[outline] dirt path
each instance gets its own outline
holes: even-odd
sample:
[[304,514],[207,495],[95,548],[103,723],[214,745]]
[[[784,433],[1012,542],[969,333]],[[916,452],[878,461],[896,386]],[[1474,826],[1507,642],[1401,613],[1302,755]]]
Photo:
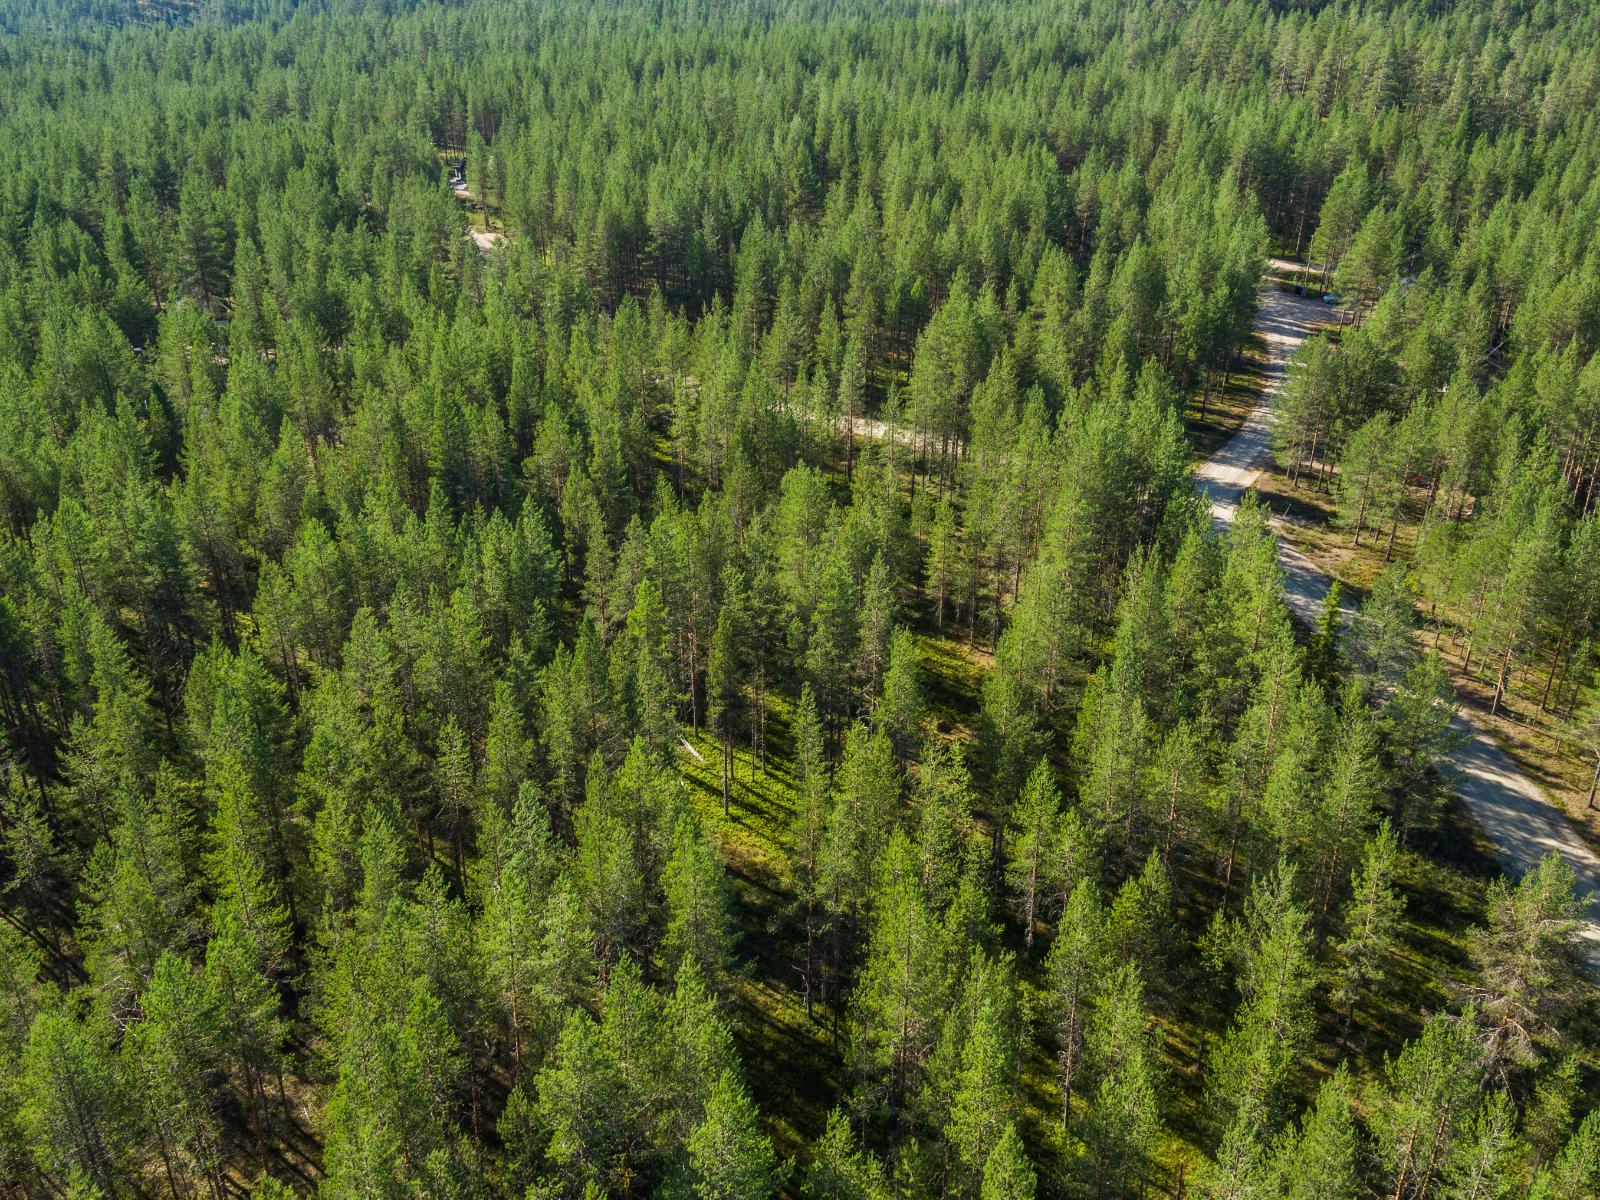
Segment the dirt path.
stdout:
[[[1600,897],[1600,860],[1579,837],[1564,814],[1468,714],[1458,713],[1453,724],[1464,740],[1451,762],[1457,773],[1456,790],[1489,843],[1494,857],[1506,873],[1517,877],[1532,869],[1552,849],[1559,851],[1576,872],[1579,895],[1592,905],[1581,932],[1590,968],[1600,972],[1600,923],[1596,923],[1593,902]],[[1210,501],[1215,522],[1224,526],[1231,522],[1242,494],[1255,484],[1270,459],[1272,404],[1285,379],[1289,359],[1304,340],[1330,317],[1322,303],[1283,292],[1269,284],[1263,288],[1255,327],[1268,350],[1267,381],[1258,404],[1234,438],[1196,471],[1197,488]],[[1279,556],[1286,575],[1286,600],[1296,616],[1310,624],[1318,617],[1331,580],[1283,538],[1280,523]],[[1274,259],[1271,266],[1280,271],[1293,270],[1293,265]],[[1347,620],[1352,610],[1341,605]]]
[[482,254],[487,255],[504,240],[504,234],[498,231],[487,231],[477,228],[472,224],[473,210],[477,203],[477,199],[468,189],[464,181],[457,178],[451,181],[451,190],[468,214],[468,226],[467,235]]

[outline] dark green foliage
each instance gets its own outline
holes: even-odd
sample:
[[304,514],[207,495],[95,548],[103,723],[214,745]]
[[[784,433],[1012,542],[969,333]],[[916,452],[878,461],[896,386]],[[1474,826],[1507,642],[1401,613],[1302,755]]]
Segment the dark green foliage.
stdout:
[[[1593,1195],[1599,1139],[1570,963],[1571,883],[1555,865],[1491,892],[1458,997],[1402,1049],[1422,940],[1400,917],[1444,810],[1435,766],[1451,744],[1448,677],[1414,637],[1419,596],[1460,611],[1462,668],[1572,716],[1574,743],[1595,749],[1581,705],[1600,639],[1593,112],[1595,15],[1586,5],[1222,4],[643,6],[633,3],[19,0],[0,11],[0,1024],[0,1177],[26,1195],[505,1196],[1128,1198],[1194,1187],[1238,1197]],[[1408,518],[1423,518],[1416,566],[1385,573],[1342,639],[1330,604],[1307,642],[1291,622],[1268,511],[1248,500],[1225,535],[1191,495],[1185,421],[1236,380],[1268,247],[1309,255],[1307,282],[1347,292],[1361,319],[1306,346],[1283,394],[1276,446],[1293,475],[1338,490],[1343,521],[1392,557]]]

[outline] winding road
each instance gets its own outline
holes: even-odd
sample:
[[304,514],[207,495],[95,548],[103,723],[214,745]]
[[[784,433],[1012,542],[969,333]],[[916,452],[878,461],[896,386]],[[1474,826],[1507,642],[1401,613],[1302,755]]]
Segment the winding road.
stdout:
[[[1600,858],[1587,846],[1564,815],[1470,716],[1458,711],[1452,725],[1463,738],[1450,763],[1456,773],[1456,791],[1485,836],[1497,862],[1507,874],[1517,878],[1535,867],[1550,850],[1559,851],[1576,873],[1579,894],[1590,906],[1580,932],[1583,955],[1593,973],[1600,974],[1600,923],[1595,920],[1594,901],[1600,897]],[[1258,403],[1236,435],[1196,472],[1197,489],[1210,501],[1214,519],[1221,527],[1231,523],[1242,494],[1254,485],[1271,459],[1271,405],[1284,383],[1290,358],[1302,342],[1328,319],[1328,311],[1321,303],[1282,291],[1268,283],[1262,290],[1255,328],[1267,348],[1266,382]],[[1310,624],[1317,620],[1331,580],[1280,535],[1279,555],[1286,577],[1286,599],[1293,614]],[[1298,269],[1293,263],[1272,259],[1273,270],[1286,272]],[[1347,620],[1352,610],[1341,605]]]

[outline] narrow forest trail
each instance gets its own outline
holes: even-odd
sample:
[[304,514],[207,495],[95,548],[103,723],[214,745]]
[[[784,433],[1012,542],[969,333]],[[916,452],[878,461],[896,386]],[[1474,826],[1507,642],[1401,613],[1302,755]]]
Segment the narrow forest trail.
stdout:
[[[1508,875],[1519,877],[1531,869],[1552,849],[1559,851],[1576,873],[1579,895],[1591,905],[1581,931],[1590,970],[1600,975],[1600,921],[1596,920],[1595,902],[1600,899],[1600,861],[1561,811],[1469,715],[1458,710],[1452,725],[1463,741],[1450,760],[1457,774],[1456,791],[1488,842],[1494,858]],[[1320,302],[1282,291],[1269,282],[1263,285],[1255,328],[1267,348],[1266,382],[1257,404],[1237,434],[1196,472],[1197,489],[1210,501],[1215,521],[1223,527],[1231,522],[1242,494],[1254,485],[1270,460],[1272,402],[1284,384],[1289,361],[1300,344],[1328,320],[1329,312]],[[1281,522],[1279,528],[1279,555],[1286,577],[1286,598],[1293,614],[1310,625],[1317,620],[1331,580],[1284,538]],[[1275,271],[1298,269],[1282,260],[1271,260]],[[1349,606],[1341,606],[1346,620],[1353,614]]]

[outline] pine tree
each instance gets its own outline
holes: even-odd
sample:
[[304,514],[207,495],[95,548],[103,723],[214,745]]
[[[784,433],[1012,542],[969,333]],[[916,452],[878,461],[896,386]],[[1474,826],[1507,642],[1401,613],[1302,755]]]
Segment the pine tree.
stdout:
[[897,626],[890,639],[886,668],[884,672],[881,696],[874,715],[876,725],[889,736],[897,757],[903,764],[909,761],[916,741],[923,714],[923,698],[915,636],[903,626]]
[[1086,1055],[1094,1065],[1099,1084],[1089,1104],[1082,1135],[1089,1152],[1082,1161],[1086,1191],[1098,1200],[1127,1194],[1143,1174],[1161,1127],[1156,1095],[1157,1071],[1146,1027],[1148,1020],[1137,970],[1125,963],[1112,975],[1097,1004],[1086,1041]]
[[538,1077],[539,1113],[551,1132],[548,1157],[577,1188],[589,1183],[607,1191],[625,1191],[631,1178],[651,1166],[658,1150],[653,1136],[661,1117],[657,1104],[670,1040],[662,1035],[660,1003],[644,985],[631,961],[624,958],[611,972],[598,1022],[581,1009],[572,1009],[551,1061]]
[[1471,1105],[1477,1099],[1480,1076],[1479,1053],[1472,1034],[1470,1008],[1461,1020],[1445,1013],[1430,1018],[1419,1037],[1386,1064],[1385,1084],[1371,1108],[1369,1122],[1384,1175],[1386,1193],[1395,1200],[1426,1200],[1472,1114]]
[[873,931],[854,998],[857,1031],[854,1055],[891,1112],[897,1112],[918,1089],[926,1060],[932,1049],[944,998],[938,926],[924,896],[920,867],[911,841],[898,830],[891,835],[876,874],[879,879],[873,895]]
[[1014,1123],[1008,1123],[1000,1139],[995,1145],[985,1164],[979,1194],[980,1200],[1033,1200],[1037,1193],[1037,1177]]
[[489,873],[477,934],[487,984],[509,1040],[514,1062],[520,1067],[531,1048],[534,1060],[558,1032],[562,977],[549,960],[557,955],[567,959],[564,965],[581,973],[582,954],[564,955],[561,919],[572,899],[570,891],[559,889],[560,850],[551,830],[547,812],[530,788],[524,788],[509,822],[491,816],[489,826],[498,866]]
[[1092,998],[1098,993],[1110,963],[1105,938],[1105,918],[1094,879],[1084,878],[1074,886],[1063,912],[1045,964],[1050,1022],[1056,1045],[1058,1069],[1062,1093],[1062,1121],[1064,1130],[1070,1121],[1072,1096],[1081,1072],[1085,1035]]
[[221,1038],[221,1053],[242,1092],[241,1101],[249,1120],[258,1155],[264,1163],[267,1156],[267,1085],[275,1079],[282,1099],[282,1053],[286,1032],[279,1016],[279,996],[262,972],[261,948],[248,926],[228,911],[216,913],[216,929],[207,947],[204,971],[207,989],[216,1005],[214,1018]]
[[1572,1000],[1576,983],[1573,947],[1579,910],[1572,867],[1556,852],[1551,851],[1536,868],[1514,886],[1501,879],[1490,885],[1488,925],[1475,934],[1471,948],[1477,975],[1472,991],[1484,1045],[1485,1071],[1500,1074],[1536,1061],[1538,1039],[1558,1037],[1557,1017]]
[[717,621],[706,672],[707,711],[708,721],[719,741],[721,766],[721,795],[724,818],[728,817],[732,771],[732,752],[737,692],[737,680],[739,652],[734,612],[731,604],[725,604]]
[[926,580],[925,589],[933,601],[935,625],[942,631],[945,627],[946,607],[959,582],[961,549],[956,521],[955,509],[950,497],[946,496],[939,501],[928,537],[928,548],[925,562]]
[[222,1120],[210,1078],[219,1063],[223,1033],[219,1025],[217,1007],[204,979],[179,957],[164,954],[140,998],[145,1018],[132,1027],[123,1045],[126,1077],[135,1082],[144,1128],[152,1132],[159,1147],[169,1188],[176,1194],[180,1178],[196,1175],[206,1179],[214,1191],[219,1185],[224,1148]]
[[441,732],[436,769],[444,806],[447,811],[451,862],[458,890],[466,892],[466,847],[469,821],[474,805],[474,796],[477,789],[471,751],[464,732],[452,714],[447,716]]
[[1021,798],[1012,808],[1009,835],[1011,858],[1007,865],[1007,877],[1022,917],[1026,946],[1032,948],[1041,908],[1052,878],[1051,864],[1054,854],[1058,823],[1061,819],[1059,795],[1048,760],[1041,760],[1030,776]]
[[1163,865],[1171,871],[1174,851],[1199,832],[1205,813],[1205,751],[1197,730],[1189,721],[1180,721],[1166,736],[1156,751],[1147,774],[1148,803],[1161,828],[1159,843]]
[[802,978],[808,1019],[812,1016],[814,999],[818,991],[818,931],[828,899],[823,887],[824,841],[827,831],[831,785],[825,754],[823,731],[811,688],[804,685],[795,711],[794,730],[796,749],[796,799],[791,828],[793,850],[791,863],[797,902],[802,907],[805,944]]
[[85,891],[81,932],[86,966],[114,1011],[120,1014],[133,1009],[135,992],[148,982],[162,953],[185,948],[198,934],[193,882],[189,878],[191,864],[185,861],[186,844],[193,837],[167,787],[161,804],[150,803],[138,796],[125,796],[121,802],[121,818],[109,839],[98,844],[84,873]]
[[1395,887],[1398,845],[1386,821],[1369,843],[1351,882],[1352,894],[1343,914],[1344,936],[1334,944],[1337,982],[1328,999],[1333,1005],[1344,1010],[1345,1038],[1349,1036],[1357,1003],[1366,991],[1382,982],[1386,973],[1386,962],[1394,947],[1405,902]]
[[706,1103],[704,1120],[689,1138],[687,1146],[692,1194],[699,1200],[760,1200],[775,1193],[787,1174],[786,1164],[779,1161],[760,1126],[757,1112],[744,1086],[729,1072],[724,1072],[713,1086]]
[[882,699],[885,673],[889,663],[890,641],[895,628],[895,607],[894,586],[884,556],[880,553],[874,556],[862,585],[858,626],[858,640],[855,658],[855,673],[860,685],[865,709],[876,709]]
[[859,1146],[844,1112],[836,1108],[830,1111],[824,1133],[814,1145],[812,1159],[802,1178],[801,1194],[808,1200],[888,1200],[891,1193],[882,1165]]
[[0,1102],[4,1102],[6,1115],[0,1118],[0,1169],[19,1179],[24,1173],[29,1156],[26,1137],[19,1119],[23,1100],[21,1061],[32,1023],[38,1011],[44,992],[39,982],[39,969],[43,960],[42,950],[11,924],[0,925]]
[[1587,813],[1595,807],[1597,798],[1600,794],[1600,691],[1594,691],[1567,724],[1566,731],[1568,738],[1579,746],[1587,758],[1593,761],[1593,770],[1590,774],[1583,811]]
[[1554,1160],[1564,1141],[1572,1133],[1574,1121],[1574,1105],[1579,1096],[1578,1065],[1574,1058],[1567,1056],[1543,1072],[1535,1084],[1533,1094],[1525,1107],[1523,1121],[1523,1137],[1529,1148],[1531,1160],[1537,1164],[1546,1164]]
[[971,1192],[975,1183],[980,1189],[989,1176],[988,1165],[1007,1131],[1014,1131],[1016,1056],[1013,1047],[1006,1043],[1005,1032],[991,1005],[986,1001],[979,1009],[963,1051],[958,1083],[944,1132],[947,1143],[952,1147],[959,1164],[958,1176],[968,1181],[962,1190]]
[[1135,844],[1135,830],[1146,826],[1140,810],[1150,758],[1151,729],[1142,700],[1107,683],[1093,699],[1086,698],[1080,719],[1079,744],[1084,748],[1079,760],[1088,763],[1087,775],[1080,788],[1080,800],[1108,836],[1108,843],[1120,850],[1123,857],[1137,860],[1139,848]]
[[1242,920],[1230,928],[1221,925],[1212,936],[1213,949],[1238,963],[1237,986],[1242,1000],[1233,1023],[1213,1053],[1208,1088],[1216,1113],[1250,1128],[1275,1128],[1281,1116],[1281,1096],[1290,1070],[1311,1036],[1314,1016],[1309,997],[1315,984],[1315,965],[1309,942],[1307,914],[1294,902],[1295,872],[1282,865],[1269,878],[1254,880]]
[[105,1196],[116,1195],[124,1172],[131,1127],[130,1100],[106,1023],[92,1012],[75,1011],[80,1007],[74,997],[58,996],[45,1002],[32,1024],[21,1061],[20,1092],[22,1098],[21,1123],[30,1140],[38,1167],[59,1176],[76,1170]]
[[665,760],[675,750],[679,735],[674,713],[676,698],[672,688],[669,664],[667,625],[660,590],[647,578],[639,583],[626,624],[626,652],[615,659],[612,670],[622,669],[625,673],[619,681],[619,692],[625,697],[646,745],[652,753]]
[[1134,963],[1148,981],[1156,979],[1165,965],[1172,947],[1174,922],[1170,876],[1153,847],[1138,874],[1127,879],[1114,896],[1107,919],[1107,942],[1116,961]]
[[1591,1112],[1586,1118],[1548,1169],[1537,1175],[1531,1195],[1539,1200],[1576,1200],[1594,1194],[1595,1188],[1600,1186],[1600,1113]]
[[995,670],[984,682],[982,712],[984,765],[991,792],[998,795],[1016,795],[1047,745],[1039,723],[1039,713],[1033,706],[1031,697],[1012,671],[998,662]]
[[858,724],[848,732],[837,776],[838,790],[826,821],[818,873],[830,921],[829,954],[832,997],[834,1001],[835,1037],[842,1009],[844,964],[854,942],[860,911],[872,896],[878,866],[899,805],[901,783],[887,739]]
[[1396,832],[1404,845],[1411,831],[1430,825],[1438,795],[1433,776],[1434,767],[1461,742],[1461,735],[1451,729],[1456,710],[1455,694],[1444,666],[1432,651],[1417,661],[1379,713],[1379,724],[1387,754],[1395,810],[1394,819]]
[[672,836],[672,847],[662,877],[667,909],[667,922],[661,950],[669,975],[676,975],[684,961],[692,961],[709,980],[722,980],[731,965],[733,932],[723,867],[714,845],[698,830],[691,815],[680,816]]
[[1515,1134],[1516,1115],[1509,1096],[1503,1091],[1496,1091],[1487,1096],[1460,1139],[1452,1148],[1443,1172],[1439,1194],[1445,1200],[1502,1200],[1511,1194],[1515,1185],[1514,1166],[1518,1149]]
[[1272,1166],[1284,1200],[1348,1200],[1358,1194],[1360,1185],[1357,1131],[1352,1111],[1353,1091],[1347,1072],[1343,1066],[1320,1086],[1314,1103],[1307,1109],[1292,1137],[1285,1138]]
[[1325,785],[1310,835],[1320,851],[1320,882],[1316,884],[1321,915],[1325,917],[1332,907],[1334,891],[1363,834],[1370,825],[1380,797],[1381,770],[1373,727],[1363,700],[1354,684],[1346,689],[1325,772]]

